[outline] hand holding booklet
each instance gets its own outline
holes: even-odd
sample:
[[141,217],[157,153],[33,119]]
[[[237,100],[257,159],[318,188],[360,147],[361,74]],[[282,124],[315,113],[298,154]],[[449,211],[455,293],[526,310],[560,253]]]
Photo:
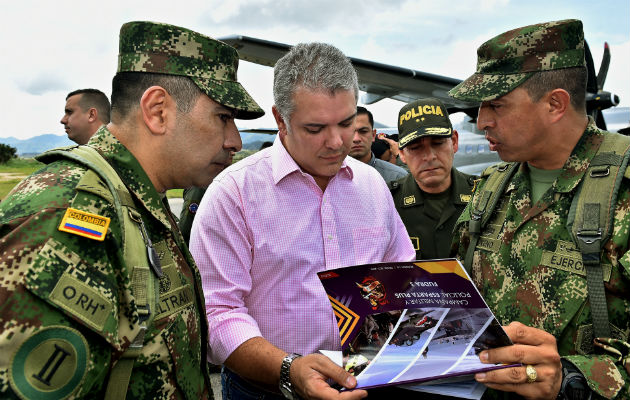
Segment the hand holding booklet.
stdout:
[[[511,345],[511,341],[490,310],[460,263],[454,259],[408,261],[406,262],[369,264],[324,271],[318,275],[327,293],[337,319],[342,344],[341,365],[357,378],[357,388],[370,388],[389,385],[413,384],[411,389],[451,395],[466,395],[455,390],[469,383],[465,391],[476,392],[468,398],[479,398],[483,392],[472,378],[475,373],[513,366],[498,364],[482,364],[477,354],[485,349]],[[432,385],[425,390],[419,384],[457,382],[449,385]],[[334,360],[335,355],[330,352],[323,352]]]

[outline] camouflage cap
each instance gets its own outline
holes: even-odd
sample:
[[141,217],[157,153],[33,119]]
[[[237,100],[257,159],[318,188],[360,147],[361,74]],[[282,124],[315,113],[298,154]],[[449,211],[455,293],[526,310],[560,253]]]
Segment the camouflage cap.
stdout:
[[263,116],[264,112],[237,80],[237,71],[239,59],[237,51],[229,45],[185,28],[160,23],[136,21],[124,24],[120,31],[119,55],[117,72],[144,72],[188,76],[209,97],[215,101],[236,111],[236,118],[245,119],[253,119]]
[[440,100],[433,98],[426,98],[420,99],[403,106],[399,112],[399,121],[398,126],[399,138],[398,142],[401,149],[418,139],[424,137],[452,137],[452,125],[446,108]]
[[578,19],[565,20],[549,22],[526,26],[503,33],[489,40],[480,46],[477,51],[478,57],[476,73],[449,91],[449,95],[460,100],[475,102],[488,101],[507,94],[532,76],[535,72],[585,66],[584,51],[584,38],[582,24]]

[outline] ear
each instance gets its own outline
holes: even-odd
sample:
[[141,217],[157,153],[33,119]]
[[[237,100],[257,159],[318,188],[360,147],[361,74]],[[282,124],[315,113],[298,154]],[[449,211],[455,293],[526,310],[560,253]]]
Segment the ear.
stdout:
[[90,108],[88,111],[88,122],[92,123],[98,120],[98,113],[96,109],[94,108]]
[[378,130],[374,129],[372,131],[372,138],[371,142],[374,142],[376,138],[376,135],[377,131]]
[[275,105],[273,106],[272,107],[272,113],[277,124],[278,128],[278,133],[281,139],[285,138],[288,132],[287,129],[287,125],[283,118],[278,110]]
[[142,114],[142,119],[149,130],[156,135],[162,135],[166,133],[169,123],[175,120],[176,112],[175,102],[165,89],[159,86],[152,86],[145,91],[142,96],[140,102],[140,107]]
[[555,123],[562,119],[562,118],[570,107],[570,96],[568,92],[563,89],[559,88],[552,90],[545,95],[546,103],[548,110],[548,115],[551,123]]
[[456,153],[458,150],[458,134],[457,130],[453,129],[451,139],[453,143],[453,153]]

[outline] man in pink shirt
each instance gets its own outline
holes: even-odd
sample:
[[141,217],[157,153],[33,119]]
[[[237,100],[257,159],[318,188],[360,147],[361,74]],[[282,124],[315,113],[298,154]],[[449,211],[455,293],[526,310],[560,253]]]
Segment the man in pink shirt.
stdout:
[[348,59],[337,49],[324,43],[299,44],[278,61],[274,69],[274,115],[280,131],[273,145],[231,166],[216,178],[203,198],[192,228],[190,248],[201,272],[210,334],[210,362],[223,365],[223,398],[244,398],[253,393],[276,399],[280,391],[286,398],[362,398],[368,393],[361,390],[340,392],[327,385],[328,378],[351,390],[356,384],[354,377],[317,352],[322,349],[340,350],[340,339],[334,314],[316,273],[330,268],[385,261],[406,261],[414,259],[415,253],[404,226],[396,211],[387,186],[377,171],[368,165],[347,156],[352,145],[358,88],[356,73]]

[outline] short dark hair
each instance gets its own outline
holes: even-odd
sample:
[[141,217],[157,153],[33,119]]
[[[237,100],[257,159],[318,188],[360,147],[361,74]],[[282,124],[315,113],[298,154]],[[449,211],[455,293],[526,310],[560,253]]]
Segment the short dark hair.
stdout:
[[165,89],[174,99],[176,103],[178,112],[186,113],[191,111],[196,101],[203,93],[189,77],[165,74],[137,72],[119,72],[114,77],[112,83],[112,117],[118,122],[124,120],[129,114],[133,110],[139,105],[139,101],[146,89],[152,86],[159,86]]
[[357,106],[357,115],[365,114],[368,115],[369,122],[373,130],[374,126],[374,121],[372,113],[364,107],[360,106]]
[[569,93],[572,107],[577,111],[586,111],[586,97],[587,71],[585,67],[568,68],[537,72],[520,86],[527,91],[531,99],[535,102],[541,99],[543,95],[554,89],[559,88],[565,90]]
[[106,95],[101,90],[90,88],[80,89],[71,92],[66,96],[66,100],[75,95],[82,95],[78,103],[79,107],[84,111],[94,107],[97,110],[99,118],[102,122],[106,124],[110,122],[110,102]]

